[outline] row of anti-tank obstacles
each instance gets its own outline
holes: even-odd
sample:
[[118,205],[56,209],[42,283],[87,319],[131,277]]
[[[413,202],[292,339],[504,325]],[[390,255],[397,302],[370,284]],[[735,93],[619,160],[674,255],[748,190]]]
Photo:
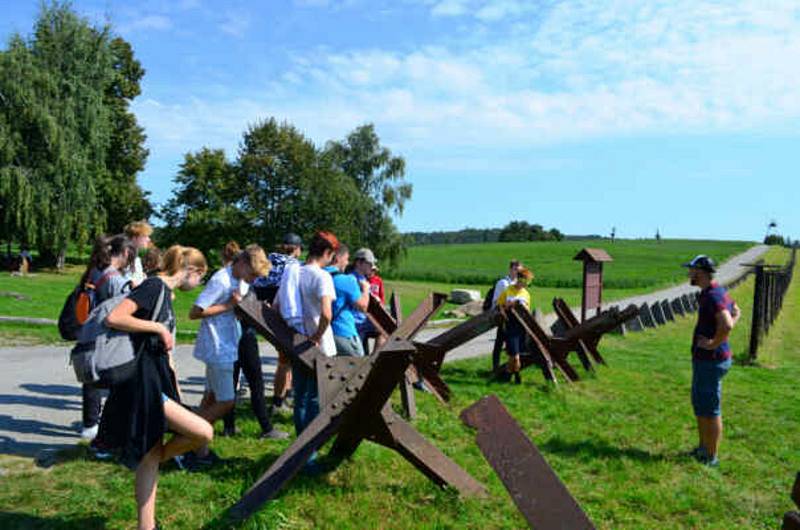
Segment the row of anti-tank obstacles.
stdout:
[[686,293],[671,299],[666,299],[652,303],[653,304],[644,303],[639,306],[637,314],[620,325],[615,331],[619,333],[644,331],[647,328],[654,328],[676,320],[676,317],[683,317],[698,310],[699,306],[698,298],[699,292],[694,293]]
[[[435,293],[428,296],[407,319],[401,319],[398,298],[393,295],[389,312],[372,298],[368,311],[371,321],[388,339],[376,352],[366,357],[328,357],[303,336],[294,332],[269,305],[248,296],[237,308],[238,315],[279,350],[287,354],[293,364],[316,375],[321,412],[226,514],[231,522],[243,520],[276,495],[326,442],[336,438],[326,458],[331,468],[352,455],[363,440],[378,443],[399,453],[435,484],[453,487],[463,496],[486,496],[486,488],[421,435],[406,419],[414,419],[416,409],[412,384],[420,379],[436,398],[447,403],[452,392],[439,373],[447,353],[497,326],[504,319],[516,319],[528,335],[528,353],[522,356],[522,367],[539,366],[545,378],[556,385],[559,376],[569,383],[581,379],[568,357],[573,351],[585,370],[594,371],[593,363],[607,364],[596,347],[604,334],[616,330],[639,330],[660,325],[698,309],[697,297],[689,294],[654,304],[631,305],[622,311],[614,306],[587,319],[587,310],[597,310],[601,304],[602,262],[611,260],[604,252],[587,248],[575,258],[585,261],[582,323],[577,319],[564,301],[557,298],[552,302],[559,321],[548,331],[542,321],[522,306],[490,309],[426,341],[415,340],[415,336],[446,301],[447,295]],[[503,483],[527,522],[537,528],[595,528],[551,467],[497,397],[490,394],[461,412],[462,422],[477,430],[476,443]],[[395,412],[388,400],[398,386],[406,418]]]
[[[528,335],[528,352],[522,356],[522,367],[538,366],[546,379],[556,385],[560,376],[568,383],[581,379],[568,357],[573,351],[586,371],[594,371],[594,363],[607,364],[596,347],[604,334],[619,329],[637,330],[656,326],[697,309],[697,297],[687,295],[651,306],[630,306],[623,310],[613,307],[601,313],[602,262],[611,260],[604,252],[587,248],[575,258],[584,261],[584,291],[581,323],[562,299],[552,300],[558,321],[549,331],[540,319],[522,306],[489,309],[425,342],[414,338],[445,302],[448,296],[433,292],[405,319],[401,319],[399,299],[393,295],[388,312],[373,297],[367,312],[376,329],[389,339],[369,357],[328,357],[303,336],[294,332],[269,305],[248,296],[237,308],[238,315],[279,350],[287,354],[293,364],[316,375],[321,412],[226,514],[231,522],[244,519],[277,494],[327,441],[336,438],[326,458],[331,468],[353,455],[360,443],[366,440],[393,449],[439,486],[451,486],[464,496],[486,496],[484,487],[413,428],[407,420],[415,417],[416,409],[412,384],[419,380],[444,404],[452,393],[439,373],[447,353],[497,326],[505,319],[516,319]],[[595,528],[551,467],[497,397],[490,394],[461,412],[462,422],[477,430],[476,443],[503,483],[527,522],[537,528]],[[398,386],[406,419],[394,411],[388,400]],[[589,309],[598,311],[594,317],[586,318]]]
[[[412,383],[420,379],[436,398],[446,403],[452,392],[439,373],[447,353],[498,325],[505,310],[496,308],[468,320],[427,341],[414,340],[417,334],[446,301],[446,294],[432,293],[405,319],[400,319],[398,298],[394,298],[389,312],[373,299],[368,310],[371,320],[389,338],[376,352],[366,357],[327,357],[305,337],[294,332],[269,305],[248,296],[237,308],[237,314],[279,350],[285,352],[294,364],[316,376],[320,405],[319,414],[260,478],[227,513],[231,521],[243,520],[269,500],[301,470],[312,454],[330,440],[336,438],[325,458],[331,468],[354,453],[362,441],[371,441],[396,451],[436,484],[453,487],[463,496],[484,496],[488,493],[483,486],[426,439],[405,419],[393,410],[389,400],[395,389],[399,387],[406,416],[413,419],[415,409]],[[518,508],[529,523],[536,528],[594,528],[591,522],[538,450],[496,397],[489,395],[461,412],[461,421],[478,431],[476,443],[507,489]],[[523,360],[523,366],[539,366],[547,378],[555,383],[558,371],[570,382],[580,378],[568,361],[569,352],[577,352],[582,364],[590,370],[592,361],[605,363],[596,348],[601,336],[637,314],[638,309],[633,305],[623,311],[613,308],[579,324],[563,300],[555,299],[554,307],[561,317],[564,331],[557,336],[550,335],[522,306],[512,307],[504,317],[519,319],[535,347]]]

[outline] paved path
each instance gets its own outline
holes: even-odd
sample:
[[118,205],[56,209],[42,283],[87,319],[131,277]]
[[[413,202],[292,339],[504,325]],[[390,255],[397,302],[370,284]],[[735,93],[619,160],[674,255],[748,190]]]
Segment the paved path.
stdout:
[[[72,445],[79,441],[78,433],[81,416],[81,391],[68,364],[69,348],[61,346],[0,348],[0,360],[4,369],[0,375],[0,453],[35,457],[41,450]],[[180,345],[176,351],[176,362],[185,399],[191,406],[199,403],[203,388],[203,365],[191,357],[192,345]],[[753,262],[766,250],[767,246],[759,245],[721,265],[717,278],[723,283],[728,283],[747,271],[740,265]],[[448,354],[448,361],[484,355],[491,350],[494,339],[494,331],[489,331]],[[622,308],[632,303],[640,304],[677,296],[695,289],[687,284],[648,294],[614,302]],[[276,363],[276,354],[273,348],[265,343],[260,345],[267,383],[270,387]],[[417,336],[424,341],[441,333],[442,329],[425,329]],[[545,315],[549,324],[556,318],[552,315]]]

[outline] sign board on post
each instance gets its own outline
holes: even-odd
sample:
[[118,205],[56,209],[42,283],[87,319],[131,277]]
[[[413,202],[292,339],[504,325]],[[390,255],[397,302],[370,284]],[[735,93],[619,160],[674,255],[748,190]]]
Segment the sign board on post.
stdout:
[[586,320],[588,311],[595,308],[595,315],[600,313],[602,302],[602,279],[603,263],[613,261],[613,260],[607,252],[601,249],[584,248],[572,259],[584,262],[581,317],[582,322]]

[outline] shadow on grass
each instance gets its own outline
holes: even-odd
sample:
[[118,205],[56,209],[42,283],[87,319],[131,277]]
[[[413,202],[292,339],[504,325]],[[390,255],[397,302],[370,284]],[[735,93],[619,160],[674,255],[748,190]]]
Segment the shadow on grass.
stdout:
[[589,440],[574,442],[569,442],[557,437],[551,439],[546,442],[538,445],[542,450],[549,452],[577,458],[585,460],[592,460],[599,457],[604,458],[627,458],[643,462],[653,462],[666,460],[668,459],[665,455],[652,453],[641,449],[633,448],[621,448],[610,445],[608,443],[596,440]]
[[106,528],[105,519],[98,517],[42,517],[20,513],[12,512],[0,512],[0,527],[4,530],[33,530],[37,529],[46,530],[87,530],[102,529]]

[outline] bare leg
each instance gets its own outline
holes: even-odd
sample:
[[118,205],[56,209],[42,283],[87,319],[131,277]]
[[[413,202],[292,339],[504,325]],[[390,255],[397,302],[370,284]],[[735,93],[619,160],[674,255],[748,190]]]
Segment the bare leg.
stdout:
[[155,526],[155,510],[158,475],[158,470],[162,452],[162,445],[160,441],[143,457],[136,469],[135,476],[135,493],[137,505],[138,526],[138,530],[152,530]]
[[705,433],[704,424],[704,417],[696,416],[697,423],[698,437],[698,447],[704,447],[704,431]]
[[279,358],[274,380],[274,397],[281,399],[283,399],[291,386],[291,366],[289,362],[282,353],[279,352]]
[[[198,415],[212,425],[218,420],[222,418],[234,408],[235,404],[235,400],[225,401],[217,401],[212,391],[207,393],[204,397],[204,404],[201,404],[201,408],[197,412]],[[208,444],[205,444],[196,450],[196,454],[201,457],[207,456],[209,452]]]
[[705,433],[703,444],[709,456],[713,459],[717,454],[722,435],[723,424],[721,416],[703,418],[705,425],[704,429]]
[[170,429],[176,433],[163,447],[161,458],[162,462],[170,459],[175,456],[179,455],[203,446],[207,446],[213,439],[213,426],[200,416],[193,413],[171,400],[167,400],[164,404],[164,412]]

